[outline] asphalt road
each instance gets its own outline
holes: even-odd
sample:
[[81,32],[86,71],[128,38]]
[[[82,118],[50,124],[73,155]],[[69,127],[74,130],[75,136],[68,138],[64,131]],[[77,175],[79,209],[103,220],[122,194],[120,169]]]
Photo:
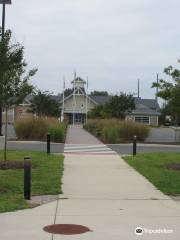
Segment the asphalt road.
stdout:
[[[9,141],[8,144],[8,149],[11,150],[20,150],[35,151],[39,151],[46,152],[47,150],[46,146],[46,142],[36,142],[26,141],[28,142],[22,141]],[[63,153],[64,151],[64,144],[62,143],[51,143],[51,152],[54,153]]]
[[[18,150],[41,151],[46,152],[46,143],[44,142],[36,142],[26,141],[28,142],[20,141],[9,141],[8,144],[8,149],[11,150]],[[167,145],[149,144],[137,144],[137,152],[143,152],[147,153],[156,152],[180,152],[180,145]],[[132,144],[113,144],[109,145],[106,145],[114,151],[121,155],[126,154],[132,154],[133,148]],[[64,144],[62,143],[51,143],[51,152],[54,153],[63,153],[64,151]]]
[[[156,142],[157,143],[163,142],[165,143],[169,143],[173,144],[174,140],[174,130],[169,128],[152,128],[151,133],[147,140],[148,143]],[[27,141],[29,142],[21,141],[9,141],[8,144],[8,149],[11,150],[27,150],[42,151],[46,152],[46,143],[44,142],[35,142]],[[180,145],[178,146],[165,145],[153,144],[137,144],[137,152],[180,152]],[[115,151],[119,154],[132,154],[132,144],[118,144],[116,145],[108,145],[111,149]],[[64,151],[64,144],[51,143],[51,152],[54,153],[63,153]],[[8,125],[8,139],[16,139],[14,128],[12,125]],[[3,126],[3,130],[4,132],[4,128]]]
[[[176,145],[167,145],[149,144],[137,144],[137,153],[142,153],[161,152],[180,152],[180,145],[174,146]],[[109,147],[113,150],[119,154],[132,154],[133,150],[133,145],[131,144],[115,144],[111,145],[108,145],[108,147]]]

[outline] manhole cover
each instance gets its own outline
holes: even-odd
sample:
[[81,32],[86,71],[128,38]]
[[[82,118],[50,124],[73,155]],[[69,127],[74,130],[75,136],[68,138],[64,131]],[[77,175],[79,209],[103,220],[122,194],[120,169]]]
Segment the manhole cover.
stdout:
[[56,234],[69,235],[82,234],[87,232],[91,232],[91,230],[90,229],[86,227],[81,225],[67,224],[54,224],[56,225],[51,225],[44,227],[44,231],[48,232],[49,233]]

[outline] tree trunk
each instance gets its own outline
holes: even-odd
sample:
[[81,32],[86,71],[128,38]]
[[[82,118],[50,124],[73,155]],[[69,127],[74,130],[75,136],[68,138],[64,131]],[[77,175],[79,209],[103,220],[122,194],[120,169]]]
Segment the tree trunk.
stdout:
[[8,109],[6,106],[5,111],[5,138],[4,153],[4,161],[8,160],[7,159],[7,133],[8,119]]

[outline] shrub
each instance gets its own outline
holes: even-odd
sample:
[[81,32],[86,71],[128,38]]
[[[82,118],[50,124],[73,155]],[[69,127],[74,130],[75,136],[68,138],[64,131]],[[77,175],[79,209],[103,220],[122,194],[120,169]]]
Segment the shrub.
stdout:
[[17,139],[34,140],[45,140],[48,130],[48,124],[46,120],[42,118],[30,118],[28,119],[22,119],[15,122],[15,128],[16,136],[19,138]]
[[150,131],[150,129],[148,126],[130,121],[121,121],[117,119],[92,119],[94,120],[89,120],[87,124],[83,127],[94,135],[100,138],[103,142],[112,144],[124,142],[130,142],[132,141],[134,136],[136,135],[138,140],[140,141],[144,141],[148,136]]
[[51,137],[52,141],[57,142],[63,142],[65,141],[66,131],[66,125],[64,124],[56,123],[49,127],[48,131],[51,135]]
[[139,141],[143,141],[148,137],[150,129],[149,128],[147,125],[142,125],[144,124],[137,123],[130,121],[122,121],[120,125],[119,132],[119,136],[121,140],[127,142],[132,141],[134,136],[137,136],[137,140]]
[[19,138],[17,139],[26,140],[38,140],[45,141],[48,131],[52,136],[52,141],[59,142],[63,142],[65,138],[66,130],[66,125],[64,124],[59,123],[57,119],[49,118],[30,118],[26,119],[22,119],[15,122],[15,126],[16,136]]

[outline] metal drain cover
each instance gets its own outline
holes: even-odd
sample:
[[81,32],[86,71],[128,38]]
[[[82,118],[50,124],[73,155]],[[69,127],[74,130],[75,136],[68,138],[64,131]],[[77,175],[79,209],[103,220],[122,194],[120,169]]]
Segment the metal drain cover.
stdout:
[[49,233],[56,234],[67,235],[71,235],[82,234],[87,232],[91,232],[91,230],[90,229],[86,227],[81,225],[67,224],[57,224],[53,225],[50,225],[43,228],[43,230]]

